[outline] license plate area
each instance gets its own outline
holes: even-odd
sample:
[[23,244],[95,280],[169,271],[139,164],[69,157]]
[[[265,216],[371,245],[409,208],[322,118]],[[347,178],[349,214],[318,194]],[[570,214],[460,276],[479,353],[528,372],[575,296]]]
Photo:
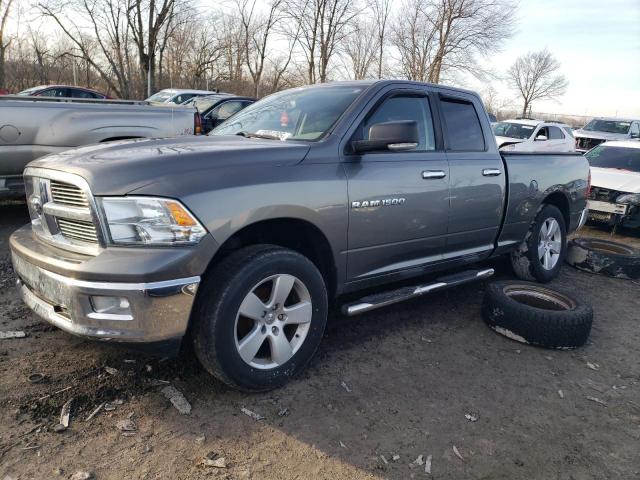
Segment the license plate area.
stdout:
[[628,205],[611,203],[607,202],[592,200],[588,200],[588,206],[589,210],[591,210],[610,213],[624,215],[627,213]]

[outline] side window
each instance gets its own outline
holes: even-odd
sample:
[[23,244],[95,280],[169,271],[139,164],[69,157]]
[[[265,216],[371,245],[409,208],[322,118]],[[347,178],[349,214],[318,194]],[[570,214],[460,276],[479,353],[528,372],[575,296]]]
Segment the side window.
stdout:
[[551,140],[557,140],[564,139],[565,137],[560,128],[552,126],[548,126],[550,127],[547,127],[548,131],[548,139]]
[[455,99],[443,98],[441,101],[442,112],[445,122],[449,144],[448,148],[452,151],[485,151],[485,146],[484,137],[479,118],[473,104],[469,102]]
[[563,128],[565,132],[569,137],[574,138],[573,132],[570,126],[564,126]]
[[239,101],[230,101],[224,103],[218,107],[215,117],[219,120],[225,120],[227,119],[239,111],[244,107],[244,103]]
[[535,140],[547,140],[549,137],[548,130],[547,132],[547,127],[540,127],[540,129],[536,132],[535,136]]
[[428,98],[420,96],[399,95],[387,99],[363,122],[359,135],[361,139],[368,140],[371,127],[376,124],[393,121],[413,120],[417,122],[419,134],[419,143],[417,148],[411,151],[431,151],[435,150],[435,140],[432,116]]
[[53,88],[45,90],[38,96],[51,97],[64,97],[66,92],[66,89],[58,88]]
[[70,93],[74,98],[78,98],[91,99],[96,98],[93,93],[84,90],[76,89],[69,89]]
[[639,138],[640,136],[640,122],[634,122],[631,127],[630,130],[630,134],[631,138]]

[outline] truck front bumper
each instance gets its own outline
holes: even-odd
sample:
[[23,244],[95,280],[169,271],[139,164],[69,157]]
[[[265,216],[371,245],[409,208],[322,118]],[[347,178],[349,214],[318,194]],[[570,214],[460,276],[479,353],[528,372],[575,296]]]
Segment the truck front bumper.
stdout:
[[18,231],[11,238],[12,261],[20,293],[25,304],[46,321],[69,333],[85,337],[107,341],[141,343],[159,343],[179,341],[186,332],[192,307],[200,280],[200,276],[145,282],[121,282],[107,281],[114,276],[104,273],[104,279],[83,280],[56,273],[32,261],[24,252],[29,242],[20,245],[20,236],[27,238],[24,231]]

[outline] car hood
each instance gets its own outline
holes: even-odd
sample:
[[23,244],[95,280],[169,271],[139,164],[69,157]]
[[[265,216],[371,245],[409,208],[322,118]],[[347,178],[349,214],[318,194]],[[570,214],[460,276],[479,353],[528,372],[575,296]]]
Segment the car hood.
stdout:
[[619,134],[603,132],[595,131],[589,131],[581,129],[572,131],[575,138],[588,138],[604,140],[608,141],[615,140],[624,140],[629,137],[625,134]]
[[526,140],[524,139],[515,138],[500,136],[495,136],[496,142],[499,148],[503,144],[507,143],[511,144],[524,142]]
[[168,181],[179,175],[206,175],[215,170],[220,170],[231,165],[235,169],[246,166],[275,166],[294,165],[303,160],[310,148],[306,144],[273,140],[244,138],[240,136],[188,136],[175,138],[130,140],[108,143],[77,148],[46,156],[32,162],[27,166],[58,170],[79,175],[89,182],[93,195],[123,195],[146,185],[157,182]]
[[628,193],[640,193],[640,173],[623,170],[607,168],[591,167],[592,182],[592,186]]

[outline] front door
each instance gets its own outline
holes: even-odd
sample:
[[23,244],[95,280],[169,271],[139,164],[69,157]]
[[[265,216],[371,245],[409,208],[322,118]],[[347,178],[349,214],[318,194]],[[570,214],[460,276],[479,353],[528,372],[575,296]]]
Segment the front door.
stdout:
[[398,152],[384,151],[354,155],[344,164],[348,181],[349,211],[348,246],[348,278],[352,281],[396,273],[403,270],[421,267],[428,263],[440,260],[445,240],[449,209],[449,166],[444,151],[437,149],[431,105],[425,91],[394,91],[389,93],[374,107],[358,128],[352,140],[368,139],[368,132],[372,125],[389,121],[412,120],[417,122],[420,134],[420,143],[414,150]]

